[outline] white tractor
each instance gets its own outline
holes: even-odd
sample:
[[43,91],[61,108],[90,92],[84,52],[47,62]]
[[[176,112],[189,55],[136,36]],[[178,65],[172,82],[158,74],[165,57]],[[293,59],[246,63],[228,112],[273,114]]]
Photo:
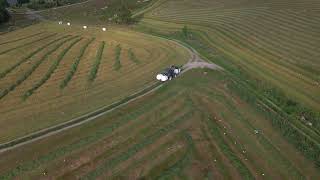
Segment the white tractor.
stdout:
[[166,69],[161,73],[157,74],[156,79],[162,82],[164,82],[168,80],[171,80],[177,76],[181,73],[181,69],[179,67],[175,66],[171,66],[171,67]]

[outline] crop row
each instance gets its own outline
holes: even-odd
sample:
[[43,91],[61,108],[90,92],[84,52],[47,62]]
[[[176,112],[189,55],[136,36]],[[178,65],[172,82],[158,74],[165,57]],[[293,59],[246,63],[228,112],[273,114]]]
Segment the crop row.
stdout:
[[130,60],[136,64],[139,64],[140,62],[140,61],[135,55],[131,48],[128,50],[128,55]]
[[254,179],[254,177],[246,166],[240,159],[236,154],[225,141],[223,136],[221,134],[221,130],[218,125],[211,120],[206,120],[206,123],[210,132],[210,133],[214,138],[219,146],[221,150],[229,159],[233,165],[244,179]]
[[16,39],[8,41],[1,43],[0,44],[1,45],[15,42],[26,39],[39,35],[44,33],[45,32],[41,32],[39,33],[33,34],[28,36]]
[[82,40],[82,38],[78,38],[80,39],[77,39],[73,42],[65,49],[60,53],[58,57],[53,63],[50,67],[46,74],[44,76],[40,81],[33,85],[33,87],[26,91],[24,95],[23,94],[23,99],[25,99],[32,95],[34,92],[35,91],[39,88],[51,77],[52,73],[56,70],[60,63],[63,58],[68,51],[77,43],[81,40]]
[[23,44],[9,49],[5,50],[1,52],[0,51],[0,55],[7,53],[22,47],[28,46],[37,42],[47,39],[56,35],[58,34],[56,33],[52,34],[51,34],[36,40],[26,43]]
[[171,123],[160,129],[153,134],[147,137],[142,141],[136,144],[131,147],[126,151],[119,155],[107,161],[100,166],[96,168],[96,169],[84,176],[84,179],[94,179],[96,178],[108,169],[113,167],[117,165],[119,163],[128,159],[137,153],[141,150],[146,146],[151,144],[158,139],[173,130],[180,124],[191,117],[193,114],[191,110],[175,120]]
[[89,81],[94,81],[94,79],[95,79],[98,72],[98,71],[102,58],[103,50],[104,52],[105,43],[106,42],[102,41],[97,52],[95,61],[90,72],[89,77]]
[[52,49],[46,53],[43,57],[41,57],[39,61],[38,61],[28,70],[20,77],[18,79],[14,84],[10,85],[7,89],[3,90],[0,94],[0,100],[4,97],[10,92],[12,91],[24,81],[36,70],[38,66],[48,58],[48,56],[55,52],[59,47],[68,41],[75,38],[74,36],[63,41],[58,44]]
[[30,53],[30,54],[23,58],[18,62],[9,68],[4,71],[0,73],[0,79],[4,77],[9,73],[11,72],[20,65],[25,62],[29,60],[30,58],[38,53],[52,44],[60,40],[70,36],[71,35],[66,35],[62,37],[61,37],[50,42]]
[[72,78],[74,74],[77,70],[77,68],[87,48],[95,39],[96,38],[93,38],[87,42],[80,50],[80,53],[78,57],[76,57],[76,59],[72,65],[70,70],[63,81],[60,83],[60,87],[61,89],[65,88],[68,84],[69,82]]
[[121,63],[120,58],[121,54],[121,50],[122,50],[121,46],[118,44],[115,49],[115,58],[114,69],[118,71],[121,67],[122,66]]
[[[158,107],[159,103],[165,99],[171,98],[173,94],[168,94],[167,96],[159,98],[140,107],[133,112],[129,113],[122,117],[118,120],[106,126],[99,127],[94,133],[91,133],[84,137],[65,146],[62,146],[54,150],[31,161],[25,162],[20,164],[6,173],[2,175],[0,175],[0,179],[11,179],[24,173],[33,170],[54,160],[58,158],[74,151],[88,145],[93,143],[117,130],[117,129],[130,122],[137,120],[138,117],[145,113],[153,110]],[[156,87],[157,86],[153,86],[146,89],[140,93],[124,99],[123,100],[109,106],[100,111],[90,115],[93,116],[102,112],[107,111],[136,97]],[[84,118],[85,119],[91,116],[89,116]]]

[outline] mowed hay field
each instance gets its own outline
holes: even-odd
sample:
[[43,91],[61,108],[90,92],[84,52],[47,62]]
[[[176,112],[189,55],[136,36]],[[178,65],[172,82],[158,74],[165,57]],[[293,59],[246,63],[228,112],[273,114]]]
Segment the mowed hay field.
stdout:
[[307,160],[274,129],[269,121],[263,116],[252,109],[250,105],[240,99],[229,87],[234,82],[225,73],[204,69],[202,70],[193,70],[166,84],[156,91],[108,114],[101,116],[97,120],[6,152],[2,154],[0,161],[0,179],[76,179],[80,178],[85,179],[179,179],[296,179],[316,179],[320,178],[320,172]]
[[143,20],[140,24],[145,30],[156,31],[163,33],[171,33],[182,29],[183,25],[187,25],[190,30],[199,36],[204,43],[208,45],[213,54],[222,54],[231,62],[258,79],[265,81],[282,90],[289,97],[302,104],[315,110],[320,111],[320,39],[320,2],[316,0],[275,0],[265,1],[259,0],[241,1],[223,0],[160,0],[147,10]]
[[108,28],[107,32],[103,32],[100,27],[89,27],[84,31],[81,26],[74,25],[70,26],[49,23],[41,23],[0,36],[0,124],[1,128],[0,135],[0,142],[5,142],[21,136],[79,116],[120,100],[155,83],[155,74],[172,64],[184,64],[189,58],[189,52],[174,42],[120,28]]

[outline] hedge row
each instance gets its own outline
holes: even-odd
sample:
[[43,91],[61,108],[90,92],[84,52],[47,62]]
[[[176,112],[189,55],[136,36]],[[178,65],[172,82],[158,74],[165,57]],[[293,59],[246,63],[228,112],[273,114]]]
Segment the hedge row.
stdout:
[[39,48],[32,52],[30,54],[23,58],[18,62],[11,67],[0,73],[0,79],[4,77],[9,73],[19,66],[23,63],[29,60],[30,58],[38,53],[52,44],[60,40],[70,36],[71,35],[67,35],[52,41]]
[[118,44],[115,49],[115,58],[114,69],[118,71],[121,67],[122,66],[121,63],[120,58],[121,54],[121,50],[122,50],[121,46]]
[[70,40],[75,38],[74,36],[63,41],[58,44],[52,49],[49,51],[38,61],[27,71],[25,72],[23,76],[19,77],[17,81],[6,89],[4,91],[0,92],[0,100],[8,94],[8,93],[12,91],[24,81],[33,73],[42,62],[46,60],[48,56],[55,52],[58,48],[66,42]]
[[103,41],[102,41],[97,52],[95,61],[90,72],[89,77],[89,81],[94,81],[94,80],[96,77],[101,61],[103,52],[105,46],[105,42]]
[[26,91],[24,95],[23,96],[24,101],[26,99],[30,96],[49,79],[54,71],[56,70],[60,63],[63,58],[68,51],[77,43],[81,40],[82,40],[82,38],[78,38],[73,42],[59,54],[58,58],[53,63],[50,67],[49,69],[42,79],[37,83],[33,85],[33,87]]
[[8,49],[1,52],[0,51],[0,55],[7,53],[22,47],[28,46],[34,43],[47,39],[56,35],[58,34],[56,33],[52,34],[51,34],[36,40],[26,43],[24,43],[21,45]]
[[66,87],[76,71],[81,59],[82,59],[83,56],[87,48],[95,39],[96,38],[93,38],[87,42],[80,50],[80,54],[79,55],[76,59],[72,65],[70,70],[63,81],[60,84],[60,88],[62,89]]

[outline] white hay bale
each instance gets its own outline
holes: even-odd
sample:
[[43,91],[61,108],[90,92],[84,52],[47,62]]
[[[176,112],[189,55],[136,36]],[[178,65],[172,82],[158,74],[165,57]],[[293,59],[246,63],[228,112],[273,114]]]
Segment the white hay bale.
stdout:
[[71,24],[72,23],[68,22],[67,25],[70,26]]
[[87,26],[83,26],[83,29],[87,29]]
[[106,30],[105,26],[104,28],[102,28],[103,31],[107,31]]
[[62,23],[62,21],[57,22],[59,23],[60,26]]

